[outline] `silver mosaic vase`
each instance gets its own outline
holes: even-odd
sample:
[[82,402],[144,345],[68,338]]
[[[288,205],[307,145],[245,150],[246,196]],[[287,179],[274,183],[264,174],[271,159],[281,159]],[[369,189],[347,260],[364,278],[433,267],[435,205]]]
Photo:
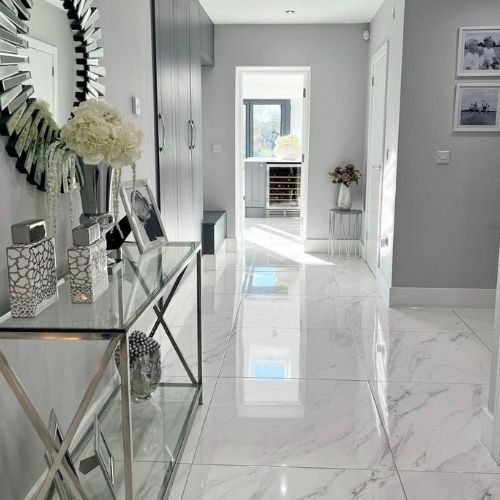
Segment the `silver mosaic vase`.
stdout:
[[102,163],[95,165],[85,164],[81,158],[77,164],[77,178],[80,185],[80,190],[82,206],[82,214],[80,217],[80,224],[99,224],[103,235],[113,226],[113,217],[110,212],[110,205],[112,184],[113,170],[109,165]]

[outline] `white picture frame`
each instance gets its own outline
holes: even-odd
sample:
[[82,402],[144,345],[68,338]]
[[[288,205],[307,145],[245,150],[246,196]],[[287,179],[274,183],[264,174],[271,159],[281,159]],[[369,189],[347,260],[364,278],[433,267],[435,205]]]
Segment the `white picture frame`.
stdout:
[[481,133],[500,133],[500,83],[488,83],[469,82],[456,84],[454,127],[454,132]]
[[[132,229],[133,234],[141,254],[153,249],[168,244],[168,239],[156,201],[147,179],[136,180],[135,189],[132,181],[123,181],[120,192],[123,205]],[[135,193],[136,205],[134,209],[132,205],[132,197]],[[141,202],[140,208],[136,203]]]
[[[500,26],[492,27],[460,27],[458,31],[457,77],[481,77],[485,78],[500,77]],[[482,49],[483,53],[482,57],[478,52],[469,54],[468,43],[475,40],[478,42],[478,50]],[[491,47],[484,45],[489,37],[495,45]],[[493,54],[497,57],[492,62]],[[468,61],[471,65],[466,65]]]

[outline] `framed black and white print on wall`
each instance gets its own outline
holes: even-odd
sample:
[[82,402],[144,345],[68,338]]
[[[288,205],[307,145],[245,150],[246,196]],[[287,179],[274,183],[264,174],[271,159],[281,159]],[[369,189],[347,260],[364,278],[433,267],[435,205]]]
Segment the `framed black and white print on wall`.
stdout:
[[162,220],[161,215],[155,200],[154,196],[147,180],[136,180],[135,189],[132,181],[123,182],[121,189],[121,198],[135,238],[141,254],[149,250],[159,247],[168,243],[166,232]]
[[500,116],[499,112],[500,104],[500,83],[459,83],[456,88],[455,117],[454,132],[500,132]]
[[459,29],[459,39],[457,63],[457,77],[485,77],[500,76],[500,27],[463,27]]

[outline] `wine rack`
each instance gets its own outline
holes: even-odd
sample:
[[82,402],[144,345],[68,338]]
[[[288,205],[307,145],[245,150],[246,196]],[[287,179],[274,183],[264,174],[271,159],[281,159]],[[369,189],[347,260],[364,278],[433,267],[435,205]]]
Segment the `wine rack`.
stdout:
[[268,182],[267,205],[267,210],[300,210],[301,206],[301,166],[295,165],[284,165],[268,164]]

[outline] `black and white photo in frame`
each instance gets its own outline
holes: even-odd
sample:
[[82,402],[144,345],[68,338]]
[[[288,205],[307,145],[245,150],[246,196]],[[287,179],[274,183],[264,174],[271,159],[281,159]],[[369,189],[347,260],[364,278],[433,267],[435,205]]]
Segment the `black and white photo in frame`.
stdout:
[[135,238],[139,249],[141,253],[166,244],[168,241],[166,233],[158,207],[147,179],[136,180],[135,189],[132,181],[123,182],[121,189],[121,198]]
[[500,75],[500,27],[477,27],[465,28],[459,28],[459,39],[457,77],[472,77],[476,76],[485,77],[490,77],[493,75]]
[[455,119],[454,131],[458,132],[500,132],[499,108],[500,104],[500,83],[459,83],[456,88]]

